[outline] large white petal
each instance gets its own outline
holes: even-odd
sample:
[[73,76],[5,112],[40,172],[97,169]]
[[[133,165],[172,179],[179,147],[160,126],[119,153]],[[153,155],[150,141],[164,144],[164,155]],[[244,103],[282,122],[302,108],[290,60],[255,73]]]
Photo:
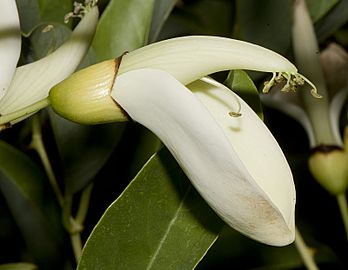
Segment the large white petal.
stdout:
[[[199,192],[214,210],[231,226],[252,238],[265,243],[279,246],[291,243],[294,239],[294,216],[295,194],[291,173],[283,156],[276,142],[256,114],[232,92],[221,92],[223,96],[218,95],[215,88],[207,93],[208,99],[204,97],[197,91],[198,98],[172,76],[164,71],[149,69],[139,69],[118,76],[111,94],[117,103],[136,121],[147,127],[159,137],[171,152]],[[242,105],[242,116],[232,120],[227,112],[237,110],[237,98]],[[203,81],[203,84],[190,86],[194,88],[203,86],[204,90],[208,90],[209,81]],[[209,107],[210,113],[205,105]]]
[[93,7],[83,18],[73,32],[68,40],[54,52],[46,57],[33,63],[17,68],[12,82],[9,89],[6,94],[0,102],[0,114],[7,114],[32,104],[42,99],[46,98],[51,87],[63,80],[75,71],[75,70],[89,48],[90,42],[94,34],[98,20],[98,16],[99,12],[97,7]]
[[17,8],[15,0],[1,0],[0,3],[0,99],[3,97],[9,86],[16,68],[17,63],[20,55],[21,43],[21,39],[20,26]]

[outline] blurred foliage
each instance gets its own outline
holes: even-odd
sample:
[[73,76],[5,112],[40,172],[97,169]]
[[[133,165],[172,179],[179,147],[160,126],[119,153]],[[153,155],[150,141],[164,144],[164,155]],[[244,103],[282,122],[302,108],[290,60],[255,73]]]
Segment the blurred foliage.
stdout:
[[[88,242],[78,269],[143,269],[142,261],[154,263],[152,269],[191,269],[197,264],[197,269],[305,269],[294,245],[283,248],[276,248],[257,243],[226,227],[219,233],[222,222],[193,190],[180,168],[165,149],[158,151],[162,145],[152,133],[135,123],[83,126],[69,122],[47,110],[41,113],[42,137],[63,195],[73,196],[73,212],[78,211],[78,203],[87,185],[93,181],[94,185],[82,236],[83,243]],[[253,42],[274,50],[291,59],[291,0],[267,0],[261,1],[243,0],[99,0],[101,15],[97,31],[89,53],[80,66],[86,66],[105,59],[111,58],[159,40],[182,35],[203,34],[231,37]],[[30,119],[0,133],[0,256],[0,269],[37,269],[76,269],[69,237],[61,221],[62,212],[50,186],[44,169],[38,155],[28,148],[31,136],[31,123]],[[347,255],[348,245],[335,200],[314,181],[307,169],[308,143],[304,130],[292,119],[276,111],[266,108],[262,111],[257,95],[252,95],[249,99],[253,107],[264,119],[281,146],[292,168],[297,190],[297,223],[306,241],[315,251],[315,258],[321,269],[348,269]],[[23,39],[21,64],[29,63],[45,56],[55,49],[67,38],[77,20],[64,25],[63,18],[73,7],[73,0],[16,0],[20,16]],[[333,40],[348,48],[348,0],[306,0],[322,47]],[[256,94],[256,88],[264,81],[264,74],[250,74],[256,85],[250,79],[247,73],[236,71],[230,74],[220,73],[212,76],[232,87],[249,88]],[[171,225],[177,231],[163,240],[162,235]],[[153,227],[145,236],[142,230],[144,225]],[[153,258],[154,247],[162,257]],[[52,31],[41,31],[49,25],[54,26]],[[172,215],[182,214],[181,220],[175,220]],[[133,266],[126,265],[130,261],[135,261]]]

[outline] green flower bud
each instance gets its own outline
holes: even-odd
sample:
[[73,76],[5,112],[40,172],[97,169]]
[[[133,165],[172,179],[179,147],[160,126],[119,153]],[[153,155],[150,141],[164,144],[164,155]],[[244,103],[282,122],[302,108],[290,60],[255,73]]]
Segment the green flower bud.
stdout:
[[79,71],[55,86],[50,90],[49,99],[52,107],[55,112],[65,118],[78,123],[85,124],[98,124],[102,123],[126,121],[128,120],[127,114],[122,109],[110,96],[110,94],[114,84],[121,58],[118,58],[102,62]]
[[341,147],[335,146],[320,145],[314,149],[309,159],[309,167],[310,171],[314,177],[319,183],[322,186],[328,191],[334,195],[337,195],[345,191],[348,185],[348,154]]

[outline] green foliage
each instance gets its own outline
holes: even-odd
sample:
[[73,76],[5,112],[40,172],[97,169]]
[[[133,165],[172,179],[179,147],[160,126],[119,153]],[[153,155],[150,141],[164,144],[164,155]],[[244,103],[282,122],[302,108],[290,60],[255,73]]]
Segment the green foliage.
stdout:
[[21,25],[21,29],[23,33],[28,34],[32,32],[37,26],[43,23],[58,23],[63,24],[64,17],[67,13],[71,11],[72,7],[72,0],[16,0],[17,6],[19,12]]
[[348,1],[344,0],[342,0],[337,3],[329,12],[325,14],[321,20],[316,23],[316,29],[317,35],[320,41],[322,41],[328,38],[335,33],[338,29],[346,24],[348,20],[347,16],[346,16],[348,12]]
[[258,44],[282,54],[285,54],[288,50],[290,46],[291,28],[291,13],[292,9],[291,6],[293,2],[292,0],[285,0],[281,1],[273,0],[256,1],[250,0],[241,0],[237,1],[238,6],[237,15],[238,20],[236,26],[235,37]]
[[[40,123],[43,140],[54,173],[63,196],[70,204],[68,210],[62,208],[49,185],[49,176],[37,154],[28,148],[31,134],[31,120],[26,121],[0,133],[0,238],[1,248],[16,252],[9,258],[8,252],[0,255],[0,270],[62,269],[70,270],[75,268],[72,245],[78,250],[84,247],[78,269],[256,269],[303,269],[302,262],[294,245],[279,249],[257,243],[226,227],[220,233],[223,224],[191,185],[184,173],[171,156],[152,133],[135,123],[83,126],[64,120],[50,111],[41,113]],[[121,55],[155,41],[176,36],[195,34],[217,35],[250,41],[274,50],[291,59],[292,0],[276,1],[230,0],[99,0],[100,21],[90,50],[80,67]],[[318,265],[324,269],[346,269],[348,265],[343,228],[335,203],[312,179],[307,169],[308,143],[302,128],[282,114],[261,106],[259,93],[255,85],[263,85],[264,74],[248,74],[240,70],[212,75],[241,96],[270,127],[288,159],[295,177],[298,202],[298,225],[309,245],[316,248]],[[23,38],[20,66],[48,55],[65,41],[78,19],[72,19],[67,25],[63,21],[65,15],[73,9],[73,0],[17,0]],[[333,40],[347,40],[348,0],[306,0],[322,46]],[[85,189],[91,183],[95,183],[92,193]],[[78,242],[69,241],[69,237],[82,240]],[[62,219],[71,231],[66,231]],[[90,195],[92,204],[88,205]]]
[[153,10],[154,0],[111,0],[102,15],[98,26],[92,46],[99,61],[117,57],[128,51],[131,51],[142,46],[147,43],[149,34]]
[[315,23],[317,21],[327,14],[333,6],[334,6],[340,1],[338,0],[319,0],[321,1],[315,0],[306,0],[312,19]]
[[37,26],[32,32],[30,36],[30,40],[32,45],[31,50],[32,48],[32,54],[31,56],[33,60],[36,60],[44,57],[49,54],[55,50],[67,39],[71,32],[71,31],[67,26],[56,23],[51,24],[42,24]]
[[58,151],[62,161],[62,171],[64,178],[66,194],[73,194],[83,189],[93,179],[109,158],[120,139],[124,128],[124,124],[112,125],[86,126],[74,123],[66,120],[53,113],[50,113],[50,119],[58,149]]
[[152,19],[151,27],[149,35],[149,41],[156,41],[163,26],[165,22],[169,16],[175,5],[177,1],[175,0],[156,0],[154,7]]
[[47,186],[47,181],[41,169],[29,158],[24,154],[8,144],[4,142],[0,141],[0,189],[17,224],[24,238],[32,256],[33,256],[41,263],[45,265],[51,261],[60,262],[56,255],[60,254],[60,247],[64,238],[59,216],[57,206],[52,199],[52,191]]
[[93,231],[86,243],[78,269],[83,270],[98,269],[192,269],[201,259],[217,238],[222,222],[199,196],[177,164],[167,151],[162,150],[151,158],[125,190],[106,211]]

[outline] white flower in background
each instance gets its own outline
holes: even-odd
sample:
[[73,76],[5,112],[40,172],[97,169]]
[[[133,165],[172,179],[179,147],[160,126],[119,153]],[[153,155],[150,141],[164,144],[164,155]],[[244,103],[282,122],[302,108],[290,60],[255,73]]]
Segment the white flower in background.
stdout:
[[[291,243],[295,236],[294,214],[295,208],[295,190],[290,168],[278,144],[264,124],[248,105],[229,89],[209,78],[200,79],[208,74],[218,71],[232,69],[244,69],[271,72],[278,78],[283,76],[288,82],[284,90],[290,90],[297,84],[303,84],[307,79],[297,73],[296,67],[283,57],[267,49],[249,43],[219,37],[193,36],[172,39],[152,44],[129,53],[117,59],[108,60],[89,67],[74,74],[51,90],[49,96],[52,107],[58,114],[73,121],[88,124],[119,121],[134,120],[148,128],[158,136],[171,152],[201,195],[226,223],[249,237],[270,245],[282,246]],[[271,81],[264,86],[267,91],[275,81]]]
[[[33,63],[16,68],[17,63],[20,53],[21,40],[18,13],[15,0],[2,0],[0,3],[0,30],[2,34],[0,38],[0,115],[5,116],[20,110],[42,100],[47,97],[50,88],[64,79],[74,72],[80,62],[86,53],[95,31],[98,20],[98,7],[92,7],[93,2],[82,10],[84,15],[80,22],[76,27],[67,41],[55,51],[49,55]],[[11,121],[12,124],[28,116],[24,114],[21,118]],[[0,129],[2,124],[9,124],[1,122]]]
[[348,70],[348,55],[339,45],[331,44],[318,55],[319,50],[313,26],[305,2],[301,0],[296,0],[294,6],[293,45],[296,60],[299,70],[315,83],[319,94],[324,98],[314,101],[307,91],[298,91],[289,95],[285,95],[278,91],[273,91],[268,95],[262,95],[262,101],[266,104],[280,110],[296,119],[303,126],[307,133],[312,154],[309,160],[309,167],[313,175],[319,183],[331,193],[336,195],[345,191],[348,184],[348,154],[344,147],[339,125],[339,119],[342,108],[346,100],[348,93],[348,86],[347,82]]

